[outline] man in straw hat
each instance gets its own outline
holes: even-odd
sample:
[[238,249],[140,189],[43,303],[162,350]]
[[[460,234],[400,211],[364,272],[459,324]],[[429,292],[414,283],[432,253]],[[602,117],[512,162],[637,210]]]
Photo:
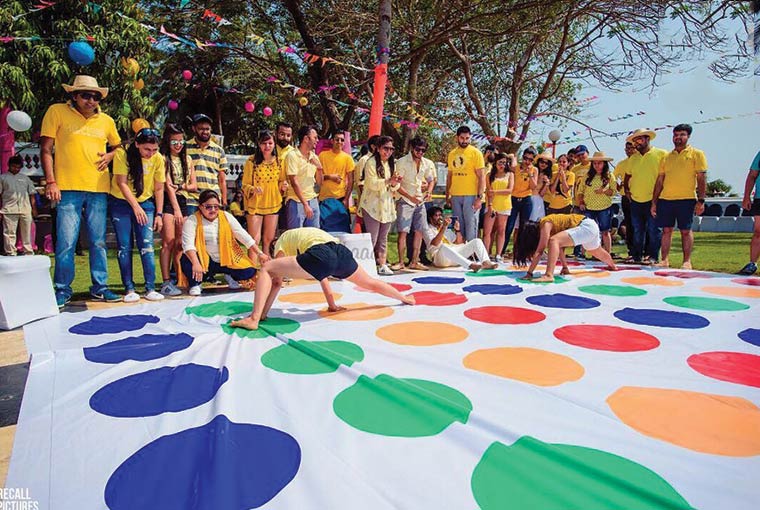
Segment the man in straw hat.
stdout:
[[[651,213],[652,196],[662,160],[668,152],[663,149],[654,147],[649,144],[657,135],[654,131],[647,129],[637,129],[626,138],[627,142],[632,142],[638,152],[631,156],[623,183],[626,197],[631,201],[631,222],[633,229],[632,258],[626,262],[644,263],[658,263],[661,239],[661,230],[657,225]],[[643,259],[645,252],[648,259]]]
[[662,257],[661,266],[669,267],[668,258],[671,244],[673,229],[676,224],[681,233],[683,257],[682,269],[692,269],[691,256],[694,241],[691,228],[694,214],[699,215],[704,212],[705,205],[707,161],[704,152],[687,144],[693,129],[689,124],[679,124],[673,128],[673,136],[674,150],[666,155],[662,160],[653,194],[651,213],[656,219],[658,226],[663,228],[662,243]]
[[89,259],[92,284],[89,291],[94,299],[112,302],[122,298],[107,288],[107,257],[105,240],[106,234],[107,200],[110,184],[108,166],[121,142],[113,119],[101,111],[99,104],[108,94],[108,88],[100,87],[94,77],[79,74],[71,85],[63,84],[63,88],[70,95],[69,102],[51,105],[43,118],[41,132],[41,161],[46,180],[45,191],[48,200],[59,202],[57,208],[54,284],[58,306],[63,307],[72,297],[71,285],[75,273],[74,253],[79,235],[83,209],[89,244]]

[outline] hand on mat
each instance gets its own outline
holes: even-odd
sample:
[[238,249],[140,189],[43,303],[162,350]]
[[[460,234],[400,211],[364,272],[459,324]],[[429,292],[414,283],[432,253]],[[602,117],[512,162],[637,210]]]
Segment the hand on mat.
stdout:
[[344,307],[339,305],[336,305],[332,306],[328,306],[328,311],[331,312],[345,311],[347,309]]

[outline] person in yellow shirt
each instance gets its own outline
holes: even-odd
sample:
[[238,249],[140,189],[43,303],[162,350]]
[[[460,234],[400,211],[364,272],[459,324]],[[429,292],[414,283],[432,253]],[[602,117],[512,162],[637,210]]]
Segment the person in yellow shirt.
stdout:
[[575,153],[574,157],[577,162],[569,169],[575,176],[574,208],[577,212],[579,209],[579,204],[577,190],[583,180],[590,169],[591,163],[588,156],[588,148],[584,145],[578,145],[575,149]]
[[577,189],[578,195],[579,207],[584,213],[586,217],[592,219],[598,224],[601,235],[603,248],[611,254],[611,237],[610,232],[612,224],[612,198],[617,190],[617,184],[609,169],[609,162],[613,159],[608,157],[602,152],[598,151],[590,159],[591,167],[586,176],[581,182]]
[[682,269],[692,269],[691,256],[694,241],[691,228],[694,215],[703,214],[705,206],[707,161],[704,152],[689,145],[688,141],[692,133],[692,127],[688,124],[679,124],[673,128],[673,137],[674,149],[662,159],[652,198],[651,213],[656,219],[658,227],[663,228],[661,248],[662,252],[661,266],[669,267],[668,259],[674,226],[677,226],[681,233],[683,257]]
[[108,210],[116,236],[117,246],[117,258],[123,283],[126,291],[123,302],[137,302],[141,298],[136,292],[132,272],[132,236],[133,232],[140,255],[145,280],[146,300],[157,301],[164,299],[163,295],[155,290],[155,262],[153,236],[154,232],[161,232],[162,226],[165,174],[165,159],[159,152],[160,133],[156,129],[144,128],[136,134],[134,142],[126,150],[118,149],[114,159]]
[[322,184],[322,165],[314,150],[318,140],[316,128],[312,126],[302,126],[298,131],[299,147],[288,152],[284,160],[285,171],[288,181],[288,186],[286,202],[286,220],[288,229],[297,228],[304,226],[320,227],[320,214],[316,186]]
[[633,232],[631,217],[630,199],[624,191],[623,185],[625,177],[631,162],[631,157],[636,153],[636,149],[633,143],[626,141],[624,149],[627,158],[618,163],[613,173],[617,183],[621,196],[621,208],[623,215],[623,222],[617,231],[626,242],[628,262],[632,262]]
[[506,229],[504,249],[506,249],[514,230],[516,240],[519,230],[530,218],[532,211],[532,203],[531,196],[534,190],[537,186],[538,172],[533,164],[537,155],[537,151],[533,147],[528,147],[523,151],[522,160],[519,166],[514,169],[514,185],[511,196],[512,208],[507,224]]
[[553,175],[549,187],[550,201],[545,213],[550,214],[567,214],[571,212],[573,201],[573,197],[575,181],[575,174],[569,171],[570,160],[568,155],[562,154],[557,159],[557,171]]
[[64,90],[70,94],[70,102],[50,105],[42,121],[40,147],[42,167],[46,178],[45,194],[51,202],[58,202],[57,211],[54,282],[57,304],[61,308],[70,301],[73,292],[71,287],[75,274],[74,252],[79,237],[83,208],[85,227],[88,231],[90,272],[93,285],[89,288],[93,299],[114,302],[122,299],[107,287],[108,276],[106,247],[105,243],[108,193],[110,186],[108,168],[121,141],[113,119],[101,111],[99,104],[108,94],[109,88],[100,87],[94,77],[79,74],[71,85],[63,84]]
[[320,229],[311,226],[284,231],[275,244],[272,259],[265,255],[258,255],[263,264],[256,285],[252,315],[232,322],[230,326],[253,330],[258,329],[259,321],[265,321],[285,278],[314,278],[319,282],[328,305],[328,312],[338,312],[346,309],[336,303],[328,278],[333,277],[347,280],[355,285],[397,300],[409,305],[415,304],[414,296],[405,296],[389,284],[371,277],[359,266],[350,250],[343,246],[338,239]]
[[493,166],[489,174],[487,182],[485,217],[483,224],[483,240],[487,253],[491,253],[492,240],[495,236],[496,244],[496,263],[501,262],[501,254],[504,248],[505,241],[506,225],[512,209],[511,195],[514,185],[514,170],[512,166],[515,155],[500,153],[495,155]]
[[320,225],[323,230],[330,232],[349,232],[351,223],[349,209],[351,192],[353,188],[354,162],[350,154],[343,150],[346,138],[344,132],[340,131],[335,133],[332,138],[332,150],[324,150],[318,155],[323,169],[323,179],[319,194]]
[[662,159],[668,153],[663,149],[651,146],[650,142],[655,139],[656,135],[654,131],[646,129],[637,129],[626,138],[626,142],[632,142],[637,150],[630,158],[630,162],[626,169],[626,176],[624,180],[624,190],[631,203],[631,220],[633,232],[632,255],[631,262],[638,263],[653,264],[658,262],[662,235],[661,230],[657,225],[654,218],[651,214],[651,203],[655,184]]
[[477,237],[479,213],[482,204],[485,187],[485,162],[484,157],[480,150],[470,144],[471,138],[471,129],[466,126],[460,126],[456,131],[457,147],[449,152],[447,160],[448,168],[446,187],[446,203],[452,210],[453,217],[457,217],[462,224],[465,240],[469,241]]

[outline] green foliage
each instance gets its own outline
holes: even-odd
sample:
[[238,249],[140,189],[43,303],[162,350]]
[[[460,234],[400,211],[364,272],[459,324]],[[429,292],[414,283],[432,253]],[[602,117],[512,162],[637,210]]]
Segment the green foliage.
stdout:
[[732,190],[731,186],[721,179],[717,179],[712,181],[707,182],[707,196],[715,196],[717,195],[722,196],[729,195]]

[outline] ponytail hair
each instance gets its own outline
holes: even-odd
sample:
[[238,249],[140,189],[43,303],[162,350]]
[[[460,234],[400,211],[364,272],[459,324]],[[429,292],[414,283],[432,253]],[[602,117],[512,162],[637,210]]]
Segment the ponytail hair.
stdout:
[[540,237],[540,230],[538,222],[527,221],[519,230],[519,234],[515,242],[513,257],[513,264],[517,266],[523,266],[528,264],[533,257],[538,245]]

